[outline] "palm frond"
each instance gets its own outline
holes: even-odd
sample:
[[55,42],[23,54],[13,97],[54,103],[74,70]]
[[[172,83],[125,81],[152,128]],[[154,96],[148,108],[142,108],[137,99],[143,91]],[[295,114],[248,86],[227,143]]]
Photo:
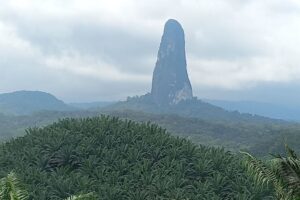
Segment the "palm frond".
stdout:
[[270,163],[270,166],[268,166],[262,161],[256,158],[250,154],[246,152],[240,152],[243,154],[247,156],[246,162],[245,163],[247,167],[248,171],[253,177],[257,184],[261,184],[262,185],[271,183],[273,184],[278,181],[275,171],[276,170],[272,170],[269,168],[276,168],[275,165],[275,160]]
[[289,190],[293,191],[293,193],[298,195],[299,197],[300,195],[300,160],[296,159],[293,158],[293,157],[290,157],[286,158],[282,158],[280,162],[280,172],[281,176],[284,180],[284,182],[286,186]]
[[64,200],[91,200],[95,199],[95,195],[92,193],[86,193],[88,194],[73,195],[69,197],[66,199]]
[[246,162],[245,163],[248,169],[249,173],[253,176],[255,181],[259,184],[272,183],[274,188],[276,197],[281,200],[289,200],[293,199],[300,200],[300,161],[297,156],[295,152],[286,145],[286,151],[287,157],[283,157],[280,155],[273,155],[275,158],[271,160],[268,164],[260,160],[245,152],[240,152],[247,156]]
[[295,151],[290,148],[287,144],[285,144],[285,149],[287,154],[287,158],[288,157],[295,159],[298,159],[298,157]]
[[28,194],[25,190],[21,189],[19,182],[14,172],[10,172],[8,175],[0,180],[0,199],[9,200],[24,200],[28,199]]

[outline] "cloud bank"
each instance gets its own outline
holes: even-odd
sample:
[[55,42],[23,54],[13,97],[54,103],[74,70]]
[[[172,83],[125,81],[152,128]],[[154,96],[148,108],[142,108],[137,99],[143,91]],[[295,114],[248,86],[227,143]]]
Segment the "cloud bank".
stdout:
[[267,84],[271,85],[299,83],[300,71],[300,1],[292,0],[206,0],[201,1],[193,0],[188,1],[180,0],[155,0],[151,1],[139,0],[86,1],[80,0],[26,0],[9,0],[1,3],[0,12],[0,92],[6,92],[23,89],[32,90],[41,90],[50,92],[66,101],[119,100],[131,95],[142,94],[150,91],[152,73],[155,63],[161,35],[165,21],[170,18],[175,18],[182,24],[186,34],[186,47],[189,75],[196,95],[205,98],[235,98],[246,91],[252,91]]

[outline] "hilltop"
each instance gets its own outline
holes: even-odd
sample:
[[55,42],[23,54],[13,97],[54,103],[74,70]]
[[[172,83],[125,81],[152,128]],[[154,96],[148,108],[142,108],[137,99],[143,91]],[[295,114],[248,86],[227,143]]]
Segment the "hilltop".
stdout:
[[0,113],[3,113],[13,115],[24,115],[31,114],[35,112],[48,110],[63,111],[69,111],[73,109],[75,109],[70,106],[69,106],[62,101],[58,99],[54,96],[48,93],[39,91],[14,91],[16,92],[0,94]]
[[246,175],[238,157],[224,150],[202,146],[198,147],[190,141],[173,137],[160,127],[147,123],[139,124],[128,120],[124,121],[114,118],[104,116],[95,118],[77,119],[65,119],[44,128],[35,128],[27,130],[27,135],[10,141],[1,146],[0,159],[0,176],[2,177],[12,170],[16,173],[30,195],[30,199],[62,199],[74,194],[93,192],[101,199],[131,199],[143,199],[147,200],[158,199],[262,199],[269,195],[266,189],[253,186],[252,180]]

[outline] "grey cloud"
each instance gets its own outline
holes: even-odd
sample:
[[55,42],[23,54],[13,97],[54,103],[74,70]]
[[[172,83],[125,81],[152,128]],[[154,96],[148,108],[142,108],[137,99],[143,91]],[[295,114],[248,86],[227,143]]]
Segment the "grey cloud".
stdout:
[[30,41],[32,45],[38,47],[44,54],[49,55],[59,56],[65,52],[71,51],[75,51],[83,55],[87,55],[95,57],[118,67],[122,71],[128,71],[132,73],[140,73],[144,74],[152,71],[152,67],[156,56],[156,52],[159,44],[159,38],[147,37],[149,36],[133,32],[129,28],[125,29],[121,27],[111,26],[98,23],[90,23],[86,20],[80,21],[48,21],[45,26],[40,26],[42,22],[37,22],[19,19],[17,24],[19,36],[25,40]]
[[[167,0],[142,1],[133,0],[123,1],[119,0],[106,2],[101,1],[65,0],[50,1],[46,0],[42,3],[30,0],[25,4],[17,0],[4,1],[0,11],[0,67],[1,71],[0,92],[19,89],[30,89],[45,90],[55,94],[67,101],[110,100],[124,99],[126,96],[145,93],[150,90],[152,72],[155,64],[156,56],[164,23],[169,18],[176,18],[181,22],[185,30],[188,62],[190,75],[195,93],[201,97],[228,97],[243,94],[245,90],[259,98],[255,93],[267,83],[282,82],[299,82],[296,76],[300,77],[299,54],[298,48],[300,43],[299,36],[300,4],[294,0],[269,0],[265,1],[257,0],[205,0],[201,1]],[[5,33],[1,32],[1,23],[12,28],[7,29]],[[106,70],[112,77],[102,77]],[[279,90],[285,89],[278,86]]]

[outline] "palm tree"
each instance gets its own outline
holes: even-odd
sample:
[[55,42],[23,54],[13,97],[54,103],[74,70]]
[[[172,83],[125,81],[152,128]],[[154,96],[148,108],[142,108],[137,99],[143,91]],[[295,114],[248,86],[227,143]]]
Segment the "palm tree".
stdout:
[[[19,182],[14,172],[10,172],[8,175],[0,180],[0,199],[3,200],[27,200],[28,198],[28,193],[24,190],[21,189]],[[88,194],[75,195],[71,196],[64,200],[91,200],[95,199],[95,195],[92,193],[86,193]]]
[[24,200],[28,199],[28,194],[24,189],[23,191],[19,185],[19,181],[18,181],[14,172],[10,172],[8,175],[0,180],[0,199],[3,200]]
[[71,196],[65,199],[66,200],[91,200],[96,199],[93,193],[87,193],[89,194],[74,195]]
[[283,157],[280,155],[273,155],[275,158],[268,162],[264,162],[254,157],[247,152],[241,152],[247,156],[246,162],[245,162],[249,172],[254,178],[257,183],[261,185],[268,184],[273,185],[277,199],[284,200],[300,200],[300,160],[294,151],[286,145],[286,151],[287,157]]

